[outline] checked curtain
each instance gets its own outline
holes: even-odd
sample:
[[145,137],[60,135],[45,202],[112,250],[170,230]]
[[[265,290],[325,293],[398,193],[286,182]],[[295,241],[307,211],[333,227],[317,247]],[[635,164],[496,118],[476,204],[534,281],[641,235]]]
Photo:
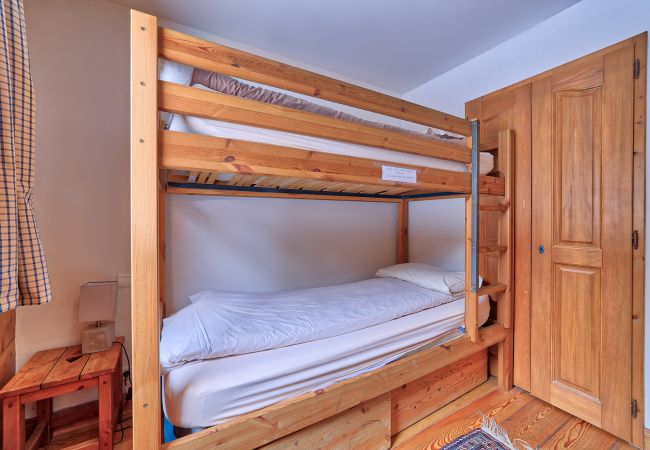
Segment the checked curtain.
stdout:
[[1,152],[0,169],[0,313],[24,305],[45,303],[51,300],[51,291],[46,263],[33,211],[33,185],[35,173],[35,101],[31,79],[22,0],[0,0],[0,148]]

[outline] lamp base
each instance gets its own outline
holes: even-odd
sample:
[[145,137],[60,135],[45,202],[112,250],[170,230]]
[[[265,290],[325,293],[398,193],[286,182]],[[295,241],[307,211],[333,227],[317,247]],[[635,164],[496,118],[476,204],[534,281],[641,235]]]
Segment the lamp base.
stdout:
[[109,350],[115,340],[115,326],[114,322],[102,322],[99,326],[93,325],[90,326],[82,332],[82,346],[81,353],[85,354]]

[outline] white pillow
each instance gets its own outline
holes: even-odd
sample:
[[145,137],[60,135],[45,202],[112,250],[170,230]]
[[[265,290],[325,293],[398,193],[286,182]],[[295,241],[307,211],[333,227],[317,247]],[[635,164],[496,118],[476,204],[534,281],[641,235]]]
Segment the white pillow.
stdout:
[[[405,263],[382,268],[374,276],[385,278],[394,278],[411,283],[424,288],[433,290],[454,296],[460,296],[464,295],[465,289],[465,272],[454,272],[429,265],[417,263]],[[483,279],[479,276],[479,287]]]

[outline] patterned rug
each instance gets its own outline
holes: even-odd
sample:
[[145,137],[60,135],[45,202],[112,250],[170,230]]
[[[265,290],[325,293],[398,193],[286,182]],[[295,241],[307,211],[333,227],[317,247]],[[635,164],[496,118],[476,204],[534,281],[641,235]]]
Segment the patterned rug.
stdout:
[[441,450],[535,450],[527,443],[519,439],[511,441],[506,431],[496,423],[494,419],[486,416],[481,413],[482,419],[481,428],[464,434],[442,448]]
[[483,430],[482,429],[478,429],[461,436],[441,449],[442,450],[512,450],[514,447],[507,446]]

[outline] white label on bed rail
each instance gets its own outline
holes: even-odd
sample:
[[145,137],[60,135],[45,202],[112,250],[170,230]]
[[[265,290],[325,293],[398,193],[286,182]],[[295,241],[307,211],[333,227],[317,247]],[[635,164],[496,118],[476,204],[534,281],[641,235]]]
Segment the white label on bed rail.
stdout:
[[405,168],[382,165],[382,180],[402,182],[413,183],[417,183],[417,173],[415,169],[409,169]]

